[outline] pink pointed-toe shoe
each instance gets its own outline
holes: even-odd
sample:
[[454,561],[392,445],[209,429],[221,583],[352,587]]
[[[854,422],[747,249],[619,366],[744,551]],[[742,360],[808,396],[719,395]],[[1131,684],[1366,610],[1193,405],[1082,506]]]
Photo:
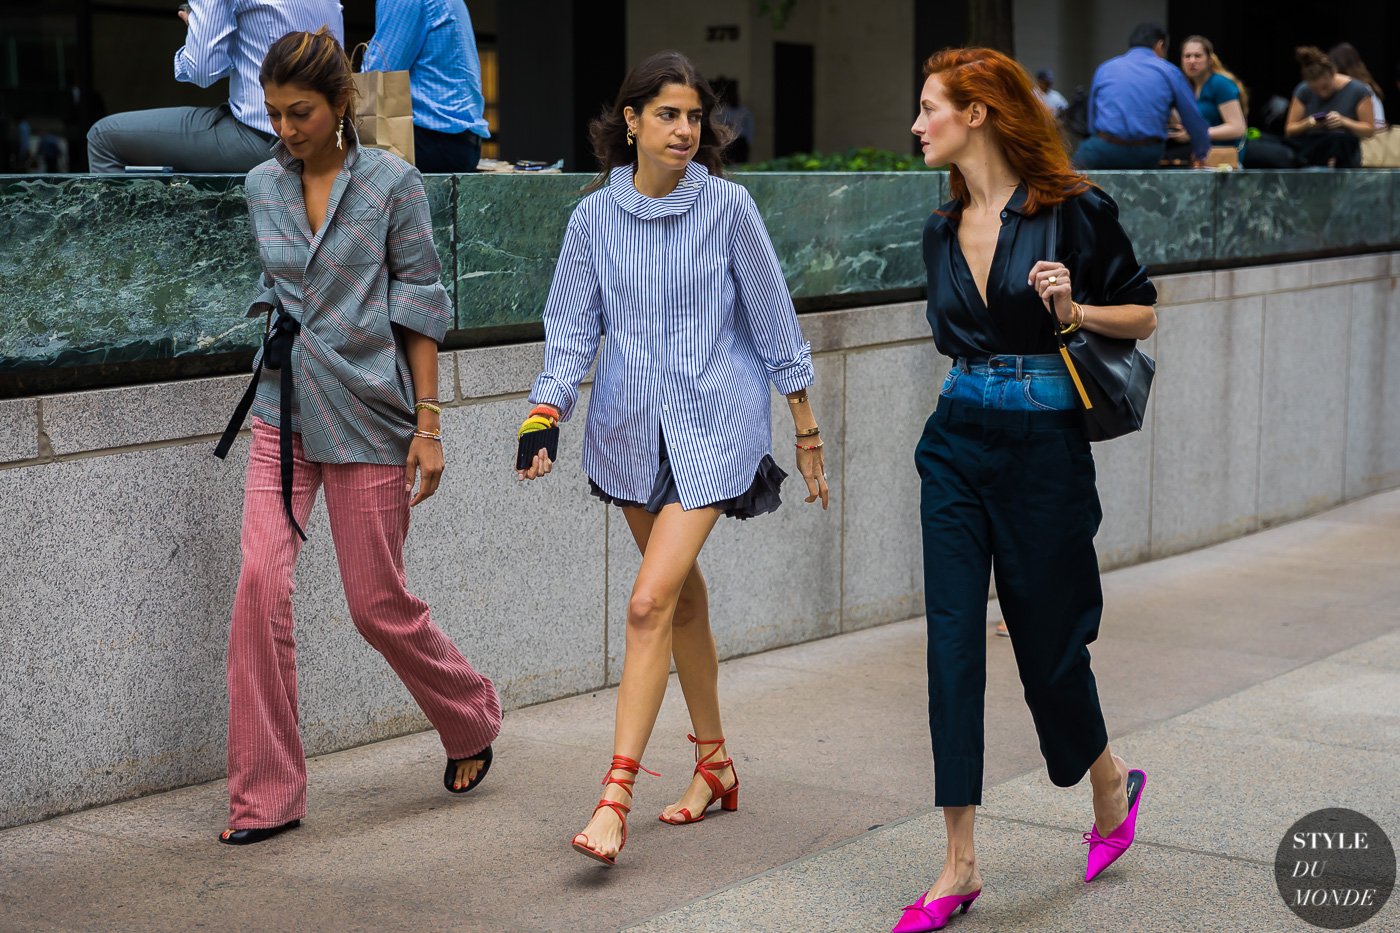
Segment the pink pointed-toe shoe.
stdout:
[[1127,777],[1128,814],[1122,823],[1106,836],[1100,835],[1095,824],[1090,831],[1083,834],[1083,843],[1089,846],[1084,882],[1090,882],[1123,855],[1134,842],[1136,819],[1146,781],[1145,771],[1130,770]]
[[981,893],[981,889],[967,894],[958,894],[946,896],[926,903],[927,892],[914,904],[906,906],[900,920],[892,929],[891,933],[925,933],[943,929],[954,914],[960,911],[965,914]]

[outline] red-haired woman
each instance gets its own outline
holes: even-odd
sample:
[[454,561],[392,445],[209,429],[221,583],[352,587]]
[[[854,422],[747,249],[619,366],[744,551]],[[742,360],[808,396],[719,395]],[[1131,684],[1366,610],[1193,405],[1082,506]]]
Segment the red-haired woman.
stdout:
[[[1057,351],[1056,331],[1089,330],[1116,337],[1144,339],[1154,331],[1156,293],[1118,221],[1116,203],[1073,171],[1051,115],[1036,99],[1029,76],[1008,57],[986,48],[943,51],[927,60],[918,118],[912,127],[929,165],[949,164],[952,200],[929,218],[923,235],[932,334],[939,351],[954,360],[915,454],[920,476],[928,631],[929,711],[935,766],[935,804],[944,810],[948,847],[943,871],[894,928],[899,933],[940,929],[958,909],[965,911],[982,890],[972,831],[982,788],[986,597],[992,572],[1050,778],[1059,786],[1076,785],[1088,771],[1094,790],[1087,882],[1131,844],[1144,776],[1111,753],[1086,646],[1097,636],[1102,600],[1093,538],[1101,517],[1090,450],[1079,424],[1071,381]],[[1057,255],[1047,255],[1047,237],[1052,223],[1059,223]]]

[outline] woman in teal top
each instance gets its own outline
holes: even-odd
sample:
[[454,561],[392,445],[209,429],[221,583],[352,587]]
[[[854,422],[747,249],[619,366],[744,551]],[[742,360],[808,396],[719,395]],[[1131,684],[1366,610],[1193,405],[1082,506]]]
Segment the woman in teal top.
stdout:
[[[1181,68],[1194,90],[1199,113],[1209,126],[1209,134],[1213,146],[1231,146],[1243,153],[1246,133],[1247,96],[1242,84],[1223,66],[1210,40],[1195,34],[1182,43]],[[1170,143],[1164,155],[1165,159],[1183,158],[1189,160],[1189,137],[1181,127],[1175,125],[1169,135]],[[1174,145],[1181,145],[1184,156],[1173,152]]]

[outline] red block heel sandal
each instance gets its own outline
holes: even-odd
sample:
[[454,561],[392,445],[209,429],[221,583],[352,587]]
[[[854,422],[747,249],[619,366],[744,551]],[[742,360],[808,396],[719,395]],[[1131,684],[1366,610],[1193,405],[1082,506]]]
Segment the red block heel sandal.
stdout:
[[[696,765],[693,773],[701,776],[711,790],[711,798],[696,816],[692,816],[688,808],[681,808],[669,817],[663,814],[658,818],[663,822],[673,825],[683,825],[703,821],[706,812],[717,800],[724,811],[736,811],[738,807],[738,797],[739,781],[734,770],[734,784],[726,789],[714,773],[733,768],[732,758],[714,761],[709,761],[725,743],[723,736],[717,740],[699,740],[693,735],[687,735],[688,740],[696,745]],[[713,749],[701,758],[700,752],[703,745],[714,745]]]
[[[611,808],[616,812],[621,823],[622,838],[618,848],[619,855],[627,840],[627,816],[630,811],[630,802],[637,773],[643,771],[654,776],[660,775],[641,766],[639,762],[626,756],[614,755],[611,765],[602,783],[605,787],[610,784],[615,784],[624,788],[629,794],[629,804],[601,798],[593,813],[605,807]],[[573,837],[572,844],[573,848],[585,855],[610,866],[616,865],[616,856],[608,856],[592,846],[591,841],[585,833],[581,832]],[[614,775],[617,770],[633,776],[629,778],[621,778]]]

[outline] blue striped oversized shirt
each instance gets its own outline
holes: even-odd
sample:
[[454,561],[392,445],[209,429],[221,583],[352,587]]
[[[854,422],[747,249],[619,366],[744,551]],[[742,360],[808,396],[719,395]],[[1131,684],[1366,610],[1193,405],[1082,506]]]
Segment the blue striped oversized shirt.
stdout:
[[273,130],[266,112],[259,74],[262,62],[272,44],[291,31],[315,31],[325,24],[342,44],[344,32],[341,4],[335,0],[188,0],[190,10],[186,43],[174,55],[174,75],[176,80],[206,87],[225,77],[229,77],[229,106],[234,117],[246,125],[271,135]]
[[691,162],[673,193],[655,200],[634,188],[631,165],[614,168],[606,187],[583,198],[570,218],[544,313],[545,368],[532,387],[531,402],[555,405],[567,420],[577,400],[579,386],[596,354],[597,366],[583,441],[582,469],[608,496],[636,502],[647,502],[659,467],[658,427],[663,434],[682,506],[688,509],[739,496],[752,485],[759,462],[770,449],[770,383],[785,395],[808,387],[813,377],[810,345],[803,338],[779,263],[753,199],[741,186],[710,175],[703,165]]
[[363,70],[409,71],[414,125],[451,135],[467,131],[483,138],[491,137],[484,115],[484,101],[479,59],[470,15],[463,0],[375,0],[375,33],[368,46],[363,63]]
[[[344,165],[334,181],[320,228],[313,235],[308,222],[301,177],[302,164],[280,141],[273,146],[274,159],[254,168],[247,176],[246,197],[267,288],[250,306],[249,315],[260,314],[279,303],[302,327],[292,346],[291,363],[295,389],[291,430],[301,434],[306,458],[314,462],[404,464],[415,425],[413,380],[397,328],[413,330],[440,342],[453,322],[453,307],[442,285],[429,204],[420,172],[386,150],[361,147],[352,129]],[[272,425],[279,425],[279,371],[263,370],[252,413]],[[435,395],[435,386],[419,387],[419,394]]]

